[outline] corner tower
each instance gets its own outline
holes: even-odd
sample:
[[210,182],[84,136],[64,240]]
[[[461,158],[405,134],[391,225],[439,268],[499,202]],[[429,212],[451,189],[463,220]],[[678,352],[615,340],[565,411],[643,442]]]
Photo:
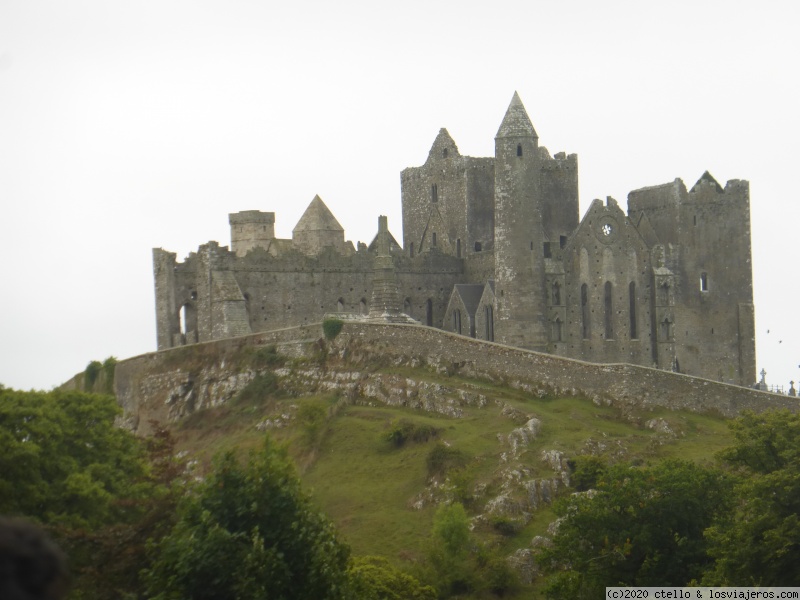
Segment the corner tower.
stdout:
[[542,217],[540,191],[540,155],[537,134],[518,94],[515,92],[495,139],[495,276],[496,310],[495,339],[500,343],[532,349],[544,349],[548,341],[544,310],[545,304],[544,282],[545,278],[544,260],[540,253],[543,243]]

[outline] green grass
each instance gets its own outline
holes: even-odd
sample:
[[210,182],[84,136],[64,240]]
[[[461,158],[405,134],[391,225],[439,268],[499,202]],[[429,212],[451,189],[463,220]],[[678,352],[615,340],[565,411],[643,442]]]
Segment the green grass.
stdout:
[[[429,503],[419,511],[411,505],[429,486],[427,459],[436,444],[443,444],[466,458],[466,464],[458,472],[449,472],[453,482],[470,489],[479,484],[487,491],[466,505],[471,516],[481,513],[487,500],[497,493],[509,463],[501,463],[501,454],[510,452],[508,444],[499,441],[521,424],[500,413],[504,403],[527,415],[536,416],[542,424],[538,437],[522,450],[511,467],[528,469],[528,477],[547,478],[556,475],[540,457],[544,450],[561,450],[568,458],[604,444],[604,455],[614,460],[656,462],[665,458],[680,458],[701,462],[712,461],[715,453],[732,442],[725,420],[716,416],[658,410],[621,411],[615,407],[597,406],[583,398],[535,398],[523,391],[472,379],[439,376],[423,369],[397,368],[379,370],[486,395],[490,402],[483,408],[463,406],[463,418],[455,419],[436,414],[388,406],[343,405],[335,394],[310,395],[293,398],[280,397],[281,391],[266,384],[255,394],[244,394],[226,405],[201,411],[183,420],[175,432],[179,447],[206,467],[214,453],[236,447],[246,449],[258,446],[264,434],[254,427],[258,422],[284,414],[294,415],[287,427],[272,429],[268,433],[288,446],[304,484],[321,510],[331,517],[356,555],[381,555],[400,567],[408,565],[407,560],[424,560],[435,506]],[[534,513],[532,518],[516,535],[504,535],[490,523],[477,527],[475,534],[487,544],[505,554],[528,546],[535,535],[545,535],[555,515],[548,506]],[[396,446],[388,437],[393,427],[402,421],[410,421],[417,430],[435,430],[437,435]],[[311,439],[298,415],[322,413],[326,419]],[[648,419],[665,419],[676,435],[665,435],[644,427]]]

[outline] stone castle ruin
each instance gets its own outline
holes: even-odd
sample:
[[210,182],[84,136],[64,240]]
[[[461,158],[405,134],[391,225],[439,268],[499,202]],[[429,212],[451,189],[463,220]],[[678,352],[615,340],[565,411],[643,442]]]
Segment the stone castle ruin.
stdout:
[[277,239],[274,234],[275,212],[246,211],[230,214],[231,249],[210,241],[179,263],[174,253],[153,249],[158,349],[317,322],[330,313],[366,321],[413,322],[484,340],[599,363],[632,363],[745,386],[755,383],[755,338],[750,236],[749,182],[730,180],[723,187],[706,171],[690,190],[679,180],[630,192],[627,216],[614,199],[594,200],[582,220],[579,216],[577,155],[560,152],[552,156],[543,146],[516,92],[495,137],[495,157],[463,157],[445,128],[436,136],[424,166],[407,168],[401,173],[403,234],[402,247],[390,233],[385,217],[379,218],[379,231],[370,245],[345,241],[343,228],[319,196],[314,198],[293,230],[291,239]]

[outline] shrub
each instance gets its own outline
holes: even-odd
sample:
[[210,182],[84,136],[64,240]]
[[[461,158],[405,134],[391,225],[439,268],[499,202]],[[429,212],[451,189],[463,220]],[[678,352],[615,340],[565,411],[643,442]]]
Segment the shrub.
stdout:
[[486,568],[482,578],[488,588],[495,596],[502,597],[513,593],[518,590],[520,586],[519,579],[516,573],[506,560],[500,557],[492,558]]
[[426,459],[426,463],[429,477],[440,476],[444,476],[449,470],[460,468],[466,465],[467,461],[467,456],[461,451],[450,447],[439,441],[431,450]]
[[359,600],[436,600],[436,592],[432,587],[423,585],[415,578],[395,568],[384,557],[369,556],[357,558],[353,563],[348,573],[354,596]]
[[513,536],[520,532],[523,529],[524,525],[521,521],[504,516],[496,515],[492,520],[492,525],[495,530],[502,535],[507,536]]
[[317,446],[321,440],[327,415],[326,410],[317,404],[305,403],[299,406],[297,414],[298,421],[302,424],[302,430],[306,443],[310,446]]
[[343,320],[332,318],[330,319],[325,319],[322,324],[323,330],[324,335],[326,339],[331,340],[335,339],[341,331],[344,324]]
[[608,467],[606,460],[598,456],[582,455],[574,458],[568,461],[568,465],[570,469],[570,481],[577,491],[585,491],[596,487],[598,481],[606,471]]
[[117,363],[117,358],[113,356],[109,356],[102,364],[102,368],[106,378],[105,383],[105,391],[110,394],[113,394],[113,389],[115,370]]
[[285,362],[285,358],[279,354],[275,345],[270,345],[254,350],[252,354],[251,361],[254,368],[275,367],[282,366]]
[[239,393],[236,398],[236,403],[247,402],[260,402],[269,397],[277,395],[279,388],[279,379],[274,373],[268,372],[257,376],[246,385]]
[[91,391],[91,390],[98,378],[100,373],[103,369],[103,364],[98,361],[91,361],[87,366],[84,373],[84,387],[85,391]]
[[407,419],[400,419],[392,422],[390,426],[390,430],[386,435],[386,439],[396,447],[401,447],[408,441],[417,443],[426,442],[431,439],[437,437],[441,429],[425,424],[416,423]]

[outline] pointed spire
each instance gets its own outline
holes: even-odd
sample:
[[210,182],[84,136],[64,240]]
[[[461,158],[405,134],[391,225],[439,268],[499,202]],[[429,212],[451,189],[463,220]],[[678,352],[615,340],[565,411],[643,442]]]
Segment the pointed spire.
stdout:
[[538,139],[538,136],[517,92],[515,91],[497,134],[495,138],[508,137],[520,137],[531,136]]
[[293,232],[317,231],[321,230],[334,231],[345,231],[339,223],[330,210],[321,199],[319,195],[315,195],[314,199],[311,202],[293,230]]
[[720,184],[716,180],[710,173],[707,169],[691,189],[690,192],[694,192],[696,188],[702,184],[710,184],[714,185],[717,192],[722,194],[724,191]]
[[460,156],[457,146],[455,142],[449,133],[446,128],[441,128],[435,139],[429,152],[428,162],[432,159],[445,159]]

